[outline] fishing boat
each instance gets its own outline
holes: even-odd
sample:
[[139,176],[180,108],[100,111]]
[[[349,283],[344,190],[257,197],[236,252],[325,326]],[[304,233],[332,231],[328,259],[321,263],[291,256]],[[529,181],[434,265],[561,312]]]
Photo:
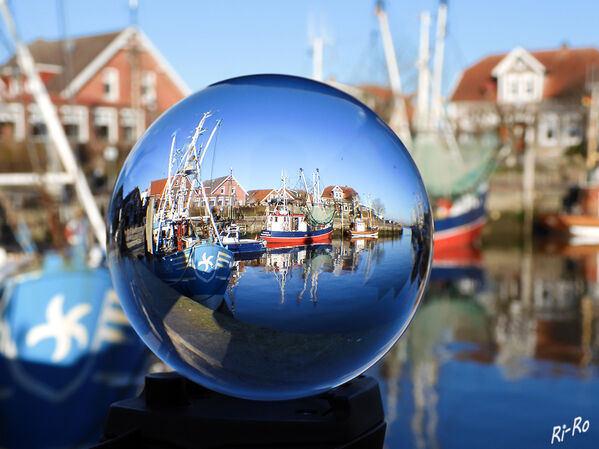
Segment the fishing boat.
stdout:
[[378,238],[378,227],[371,226],[371,215],[370,196],[369,199],[368,216],[368,220],[367,224],[361,217],[356,217],[351,224],[347,232],[351,239],[362,238]]
[[[198,137],[205,133],[204,123],[211,113],[205,113],[196,128],[191,141],[179,157],[175,156],[175,136],[173,136],[169,158],[168,177],[155,212],[152,202],[148,205],[146,223],[146,238],[151,238],[148,247],[153,256],[150,260],[151,268],[160,279],[177,291],[195,300],[204,300],[215,295],[224,295],[231,274],[234,254],[222,241],[212,214],[200,174],[200,168],[204,157],[221,122],[218,120],[204,145],[197,145]],[[202,197],[206,215],[198,219],[189,215],[193,197]]]
[[451,203],[446,199],[441,199],[436,202],[433,238],[434,236],[435,251],[441,251],[448,248],[457,248],[472,245],[478,238],[482,232],[486,223],[485,192],[481,191],[480,193],[462,194],[455,202]]
[[580,215],[561,213],[563,214],[550,214],[541,216],[538,220],[541,225],[550,230],[569,235],[571,244],[589,244],[599,242],[599,216]]
[[231,224],[224,229],[220,234],[220,238],[223,244],[226,248],[234,253],[236,257],[239,255],[256,254],[260,254],[266,250],[266,241],[262,239],[243,238],[238,225],[236,224]]
[[331,240],[333,229],[332,223],[334,212],[329,214],[329,209],[324,205],[315,203],[313,194],[307,194],[306,204],[303,209],[304,213],[294,213],[287,204],[286,185],[286,179],[283,175],[281,194],[282,202],[276,205],[273,210],[266,210],[266,229],[262,230],[260,237],[268,243],[282,243],[290,245],[306,245],[327,242]]
[[447,13],[447,3],[441,0],[437,16],[437,26],[432,75],[429,65],[429,32],[430,16],[427,12],[420,16],[422,20],[418,62],[418,103],[414,126],[417,135],[412,136],[411,129],[402,95],[400,79],[386,13],[379,3],[376,13],[379,19],[394,102],[388,122],[392,129],[396,131],[410,152],[419,170],[428,193],[433,213],[435,249],[473,244],[482,231],[486,222],[485,204],[488,181],[496,166],[501,145],[496,133],[463,134],[458,141],[445,112],[442,91],[442,81]]
[[350,225],[348,232],[349,236],[353,239],[358,238],[378,238],[378,228],[369,226],[365,221],[360,218],[356,218]]

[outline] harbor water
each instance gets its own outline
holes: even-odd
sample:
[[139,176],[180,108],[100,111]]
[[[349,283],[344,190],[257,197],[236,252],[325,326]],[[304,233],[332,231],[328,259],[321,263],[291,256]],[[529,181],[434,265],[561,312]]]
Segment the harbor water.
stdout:
[[[547,447],[561,443],[564,447],[591,448],[599,438],[599,386],[597,317],[599,313],[599,246],[573,246],[557,241],[538,242],[528,254],[518,246],[489,247],[452,252],[448,256],[436,255],[427,291],[408,330],[387,355],[366,372],[379,381],[387,422],[385,448],[412,448]],[[255,311],[266,306],[271,309],[273,322],[288,316],[287,327],[311,314],[320,317],[313,323],[315,333],[332,325],[337,314],[352,314],[338,302],[327,303],[328,288],[341,288],[335,282],[351,282],[345,288],[380,289],[379,307],[393,303],[393,285],[377,285],[377,274],[410,247],[406,234],[403,238],[353,241],[333,239],[332,244],[269,250],[258,258],[239,262],[223,300],[234,316],[243,321],[263,320],[265,315]],[[33,416],[32,410],[53,410],[54,416],[69,416],[66,411],[81,407],[93,410],[84,435],[74,426],[43,426],[44,437],[24,439],[25,433],[16,431],[16,423],[0,426],[0,447],[52,447],[56,442],[73,447],[85,447],[99,438],[109,404],[102,396],[107,384],[116,387],[110,401],[135,395],[134,378],[141,382],[139,366],[128,376],[126,389],[114,359],[94,374],[86,363],[77,362],[50,370],[41,368],[39,356],[36,364],[14,360],[6,343],[2,348],[2,365],[27,371],[25,380],[38,375],[71,375],[76,387],[52,387],[51,379],[38,378],[25,384],[12,368],[1,377],[0,414],[3,418]],[[277,303],[262,304],[259,295],[243,288],[244,281],[276,293]],[[125,352],[141,354],[130,330],[124,347],[125,340],[111,342],[118,345],[114,356],[122,358]],[[6,314],[2,323],[4,344],[7,340],[8,323]],[[64,314],[74,309],[74,303],[65,302]],[[419,275],[406,268],[401,278]],[[72,341],[72,351],[83,349],[76,339]],[[85,404],[76,404],[84,397],[78,387],[85,388]],[[385,320],[375,313],[367,319]],[[68,379],[61,378],[62,385],[69,385]],[[273,323],[254,322],[264,327]],[[86,373],[74,373],[78,366]]]

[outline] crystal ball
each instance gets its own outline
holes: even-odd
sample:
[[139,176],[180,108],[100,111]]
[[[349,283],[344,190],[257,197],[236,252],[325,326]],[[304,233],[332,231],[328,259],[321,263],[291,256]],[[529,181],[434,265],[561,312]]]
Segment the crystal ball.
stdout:
[[400,139],[372,110],[350,95],[328,85],[303,78],[278,75],[254,75],[218,82],[184,99],[160,116],[137,142],[124,163],[113,192],[108,213],[108,260],[113,282],[128,319],[148,347],[174,370],[207,388],[231,396],[257,400],[284,400],[317,394],[348,381],[365,371],[387,352],[407,328],[416,311],[426,285],[432,257],[432,223],[430,205],[418,170]]

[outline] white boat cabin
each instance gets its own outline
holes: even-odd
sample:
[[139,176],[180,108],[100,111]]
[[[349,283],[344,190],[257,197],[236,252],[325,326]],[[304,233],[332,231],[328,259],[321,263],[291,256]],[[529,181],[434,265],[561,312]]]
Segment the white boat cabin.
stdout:
[[367,227],[365,222],[362,219],[356,218],[353,224],[352,229],[353,231],[360,232],[365,232],[367,231]]
[[282,209],[277,209],[267,214],[267,218],[266,229],[270,231],[290,232],[295,231],[308,232],[308,225],[305,220],[305,216],[302,214],[291,214],[288,210]]

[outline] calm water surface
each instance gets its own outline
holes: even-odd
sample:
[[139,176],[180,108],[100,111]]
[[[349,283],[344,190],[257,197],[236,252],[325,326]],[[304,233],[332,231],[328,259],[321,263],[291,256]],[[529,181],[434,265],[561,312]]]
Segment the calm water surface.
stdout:
[[[435,262],[429,289],[408,331],[387,355],[367,373],[379,379],[385,406],[388,426],[385,448],[533,448],[540,447],[599,448],[599,388],[597,319],[599,312],[599,247],[569,247],[563,244],[545,242],[529,255],[518,249],[489,249],[483,252],[473,251]],[[587,432],[567,433],[560,443],[556,438],[551,446],[554,425],[572,429],[577,416],[581,425],[588,420]]]
[[[545,242],[528,255],[518,248],[471,250],[435,261],[428,292],[407,332],[383,359],[367,372],[379,380],[388,422],[385,448],[533,448],[540,447],[595,448],[599,441],[599,390],[597,318],[599,314],[599,247],[573,247]],[[264,314],[253,314],[258,298],[243,287],[244,282],[257,283],[278,297],[276,304],[260,304],[272,309],[272,323],[282,317],[310,315],[315,310],[328,311],[313,323],[315,330],[333,323],[325,317],[353,313],[337,301],[327,303],[328,288],[347,288],[344,282],[351,278],[353,288],[362,288],[383,298],[381,311],[368,318],[384,321],[385,301],[393,308],[393,299],[404,285],[406,277],[419,276],[418,270],[401,265],[397,285],[381,285],[376,276],[393,265],[393,259],[411,248],[402,241],[352,242],[335,240],[329,245],[268,252],[259,259],[240,261],[224,300],[238,318],[251,322],[265,319]],[[143,359],[141,348],[116,314],[106,326],[128,336],[112,356],[105,341],[98,353],[103,361],[98,372],[85,371],[84,379],[72,372],[78,383],[70,391],[64,379],[52,388],[40,386],[47,371],[41,370],[33,358],[18,367],[39,375],[36,382],[26,385],[15,380],[9,346],[3,345],[1,362],[4,374],[0,377],[0,447],[51,447],[43,442],[83,447],[97,439],[110,401],[133,395],[139,367],[125,375],[116,361],[132,354]],[[39,416],[50,412],[67,420],[59,427],[60,437],[51,437],[52,426],[42,425],[44,434],[24,442],[10,417]],[[73,431],[73,439],[68,439],[68,410],[82,410],[81,406],[95,412],[86,417],[85,435]],[[565,425],[570,428],[577,417],[589,422],[587,432],[564,436],[563,442],[551,444],[553,427]],[[56,373],[64,374],[78,368],[89,370],[89,364],[81,363],[56,368]],[[76,306],[67,296],[62,307],[65,315]],[[8,329],[6,320],[2,327],[5,344]],[[109,402],[106,396],[107,387],[112,388]],[[106,304],[101,295],[97,304]]]

